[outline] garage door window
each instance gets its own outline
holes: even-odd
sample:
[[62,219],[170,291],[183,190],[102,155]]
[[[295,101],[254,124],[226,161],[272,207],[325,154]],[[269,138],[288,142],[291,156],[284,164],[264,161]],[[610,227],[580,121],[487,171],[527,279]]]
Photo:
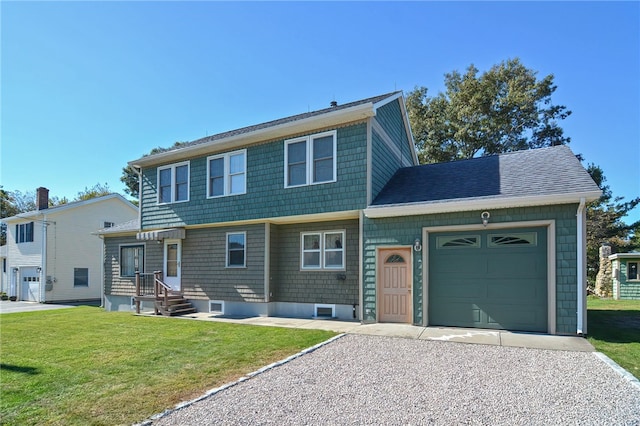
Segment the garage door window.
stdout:
[[493,234],[488,235],[488,247],[498,248],[501,247],[528,246],[537,246],[537,235],[534,231],[533,233]]
[[438,236],[436,241],[437,245],[437,249],[458,248],[480,248],[480,242],[481,240],[479,235],[475,235],[461,236],[458,235],[454,236]]

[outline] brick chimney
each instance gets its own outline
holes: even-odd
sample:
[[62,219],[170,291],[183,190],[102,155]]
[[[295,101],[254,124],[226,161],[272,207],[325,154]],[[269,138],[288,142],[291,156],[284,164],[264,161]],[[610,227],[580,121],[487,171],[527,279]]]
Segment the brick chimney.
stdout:
[[49,200],[49,191],[48,189],[43,187],[39,187],[36,191],[36,204],[37,210],[43,210],[48,208]]

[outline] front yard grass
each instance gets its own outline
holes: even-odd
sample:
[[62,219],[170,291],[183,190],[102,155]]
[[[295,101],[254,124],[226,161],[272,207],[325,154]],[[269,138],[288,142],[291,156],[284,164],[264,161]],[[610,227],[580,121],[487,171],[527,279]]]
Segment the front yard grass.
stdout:
[[640,379],[640,300],[621,300],[601,299],[589,297],[587,305],[588,311],[588,339],[598,352],[602,352],[636,377]]
[[105,312],[99,308],[80,307],[58,310],[0,315],[0,424],[41,425],[108,425],[137,423],[176,404],[200,395],[205,391],[231,381],[272,362],[279,360],[334,336],[334,332],[239,325],[159,317],[141,317],[127,313]]

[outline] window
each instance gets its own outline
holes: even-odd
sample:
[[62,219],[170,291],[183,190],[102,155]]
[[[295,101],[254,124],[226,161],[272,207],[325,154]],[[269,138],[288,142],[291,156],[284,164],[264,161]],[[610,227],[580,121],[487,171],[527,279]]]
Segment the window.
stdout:
[[230,195],[242,194],[246,193],[246,150],[243,150],[216,156],[208,157],[208,182],[207,197],[214,197]]
[[639,279],[638,274],[638,263],[640,262],[628,262],[627,265],[627,280],[637,280]]
[[18,224],[16,226],[16,243],[33,242],[34,240],[34,222],[28,222],[30,223]]
[[344,243],[345,231],[330,231],[328,232],[306,233],[301,234],[301,261],[302,269],[344,269]]
[[488,247],[502,247],[525,246],[537,246],[537,235],[534,231],[533,233],[525,233],[503,234],[488,235]]
[[134,277],[136,271],[140,272],[144,272],[144,245],[132,245],[128,246],[120,246],[120,277]]
[[331,182],[336,182],[336,131],[331,131],[323,133],[285,141],[285,187],[291,187]]
[[245,231],[240,233],[227,233],[226,262],[226,267],[246,267],[246,243],[245,245],[246,235]]
[[114,226],[116,224],[113,222],[105,221],[103,224],[103,228],[110,228]]
[[74,287],[78,287],[81,286],[86,287],[89,285],[88,268],[74,268]]
[[189,200],[189,162],[158,168],[158,203],[169,203],[187,201]]
[[480,248],[480,237],[477,235],[464,235],[462,236],[438,236],[436,239],[436,245],[437,249],[454,248]]

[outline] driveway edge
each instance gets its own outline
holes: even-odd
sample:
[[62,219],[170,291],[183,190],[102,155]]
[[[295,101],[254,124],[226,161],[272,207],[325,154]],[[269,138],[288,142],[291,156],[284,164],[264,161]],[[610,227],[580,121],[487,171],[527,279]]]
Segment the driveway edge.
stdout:
[[209,397],[217,393],[234,386],[260,374],[289,362],[304,355],[312,352],[346,335],[346,333],[342,333],[327,340],[305,349],[280,361],[277,361],[248,374],[232,382],[228,383],[216,388],[211,389],[195,399],[177,404],[174,408],[165,410],[164,412],[153,415],[148,419],[140,423],[135,424],[134,426],[147,426],[152,425],[154,421],[166,416],[172,413]]
[[599,352],[594,352],[594,355],[605,363],[632,385],[636,387],[640,391],[640,380],[639,380],[629,372],[603,353]]

